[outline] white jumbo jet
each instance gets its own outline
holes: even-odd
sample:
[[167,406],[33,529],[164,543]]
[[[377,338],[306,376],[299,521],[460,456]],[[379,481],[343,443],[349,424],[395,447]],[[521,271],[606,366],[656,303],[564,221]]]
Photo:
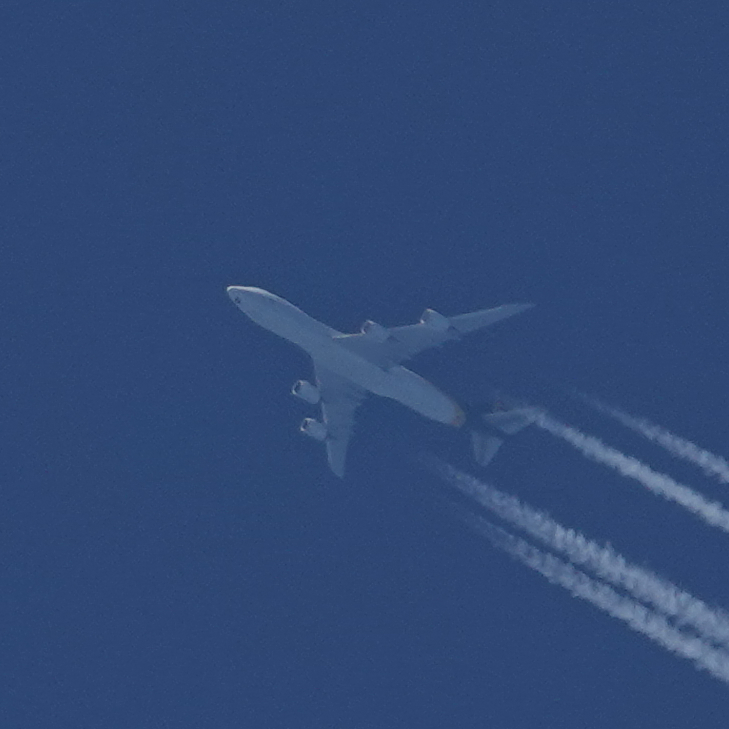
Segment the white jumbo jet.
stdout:
[[[257,324],[301,347],[313,360],[316,385],[302,379],[294,384],[292,394],[312,405],[321,403],[323,422],[307,417],[300,426],[301,432],[326,445],[329,465],[336,476],[343,477],[347,448],[352,431],[355,410],[368,392],[395,400],[428,418],[455,427],[463,427],[467,421],[467,415],[460,405],[429,382],[400,364],[425,350],[438,346],[527,310],[532,304],[513,304],[446,318],[432,309],[426,309],[418,324],[388,328],[369,320],[362,325],[360,334],[344,334],[317,321],[280,297],[256,287],[230,286],[226,292],[239,308]],[[534,411],[527,407],[483,415],[476,414],[477,421],[471,424],[471,440],[474,457],[479,464],[486,465],[493,457],[503,441],[502,437],[483,431],[483,427],[511,436],[534,421]]]

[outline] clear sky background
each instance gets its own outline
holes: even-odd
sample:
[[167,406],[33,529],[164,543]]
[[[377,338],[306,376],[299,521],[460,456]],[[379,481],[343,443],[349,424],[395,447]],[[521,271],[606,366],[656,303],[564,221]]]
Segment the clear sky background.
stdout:
[[354,331],[368,318],[386,325],[412,323],[429,306],[447,315],[526,300],[538,307],[492,332],[414,360],[413,369],[467,401],[500,387],[548,405],[559,415],[729,505],[729,490],[563,396],[561,388],[579,387],[650,418],[719,453],[729,454],[727,269],[729,264],[729,9],[716,4],[449,2],[24,2],[0,7],[0,140],[3,445],[0,466],[0,724],[4,727],[291,727],[500,727],[608,728],[727,727],[729,688],[506,557],[443,513],[438,480],[413,463],[425,451],[478,474],[718,605],[729,607],[729,538],[534,428],[508,445],[488,473],[471,467],[463,435],[424,421],[395,403],[370,400],[361,409],[344,482],[329,474],[321,447],[296,433],[309,408],[288,395],[292,382],[312,375],[306,355],[251,324],[224,295],[229,284],[268,288],[339,330]]

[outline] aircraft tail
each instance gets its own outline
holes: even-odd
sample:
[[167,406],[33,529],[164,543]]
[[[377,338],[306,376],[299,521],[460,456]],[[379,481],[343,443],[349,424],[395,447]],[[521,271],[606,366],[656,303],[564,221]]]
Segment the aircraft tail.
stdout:
[[483,415],[481,416],[481,420],[487,425],[508,435],[514,435],[535,421],[536,417],[536,412],[531,408],[520,408],[505,411],[501,411]]
[[471,444],[474,460],[481,466],[486,466],[492,461],[502,444],[505,442],[505,438],[494,434],[494,431],[498,431],[506,436],[513,436],[534,422],[537,413],[531,408],[517,408],[510,410],[493,412],[479,415],[470,433]]

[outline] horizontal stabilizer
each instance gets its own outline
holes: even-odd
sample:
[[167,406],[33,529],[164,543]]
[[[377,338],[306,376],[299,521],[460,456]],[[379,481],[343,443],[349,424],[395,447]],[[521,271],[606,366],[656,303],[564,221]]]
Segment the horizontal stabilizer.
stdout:
[[482,416],[482,421],[493,428],[499,430],[508,435],[514,435],[535,421],[536,417],[536,413],[534,409],[530,408],[522,408],[506,411],[493,413]]
[[501,438],[477,431],[471,431],[471,442],[474,460],[481,466],[487,466],[493,458],[504,441]]

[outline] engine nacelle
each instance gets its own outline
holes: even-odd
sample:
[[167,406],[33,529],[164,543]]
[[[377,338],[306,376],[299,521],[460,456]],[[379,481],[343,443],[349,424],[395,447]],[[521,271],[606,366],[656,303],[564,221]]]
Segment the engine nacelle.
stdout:
[[383,343],[387,341],[390,337],[390,333],[388,329],[373,321],[367,320],[362,325],[361,330],[362,334],[376,342]]
[[431,309],[426,309],[421,318],[421,323],[439,332],[446,332],[452,327],[449,319],[441,314]]
[[305,418],[300,427],[300,431],[306,435],[318,441],[325,441],[327,437],[327,427],[321,422],[312,418]]
[[311,404],[317,404],[320,399],[320,393],[319,389],[308,381],[300,380],[293,385],[291,392],[294,396]]

